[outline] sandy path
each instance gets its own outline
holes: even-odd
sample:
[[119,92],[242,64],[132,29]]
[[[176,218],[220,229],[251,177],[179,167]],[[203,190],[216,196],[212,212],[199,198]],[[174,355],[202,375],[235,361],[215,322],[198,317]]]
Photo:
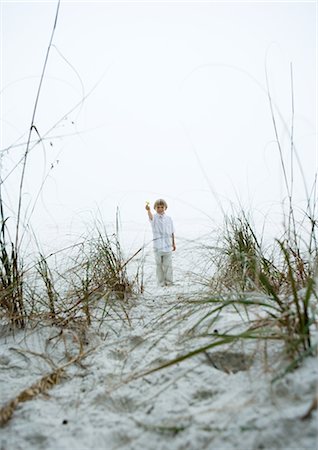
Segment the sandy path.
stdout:
[[[316,412],[306,422],[299,419],[307,410],[314,396],[318,371],[317,364],[313,358],[306,359],[303,367],[272,385],[273,368],[265,364],[263,353],[250,346],[232,348],[232,364],[225,368],[220,349],[211,362],[207,356],[202,354],[162,370],[143,376],[142,372],[195,348],[197,341],[184,342],[184,332],[190,321],[181,317],[189,287],[180,283],[175,287],[158,290],[150,284],[146,291],[129,311],[130,323],[122,320],[120,311],[110,312],[98,333],[91,331],[87,334],[88,347],[96,347],[95,352],[88,356],[81,367],[73,366],[68,369],[68,377],[50,391],[48,396],[40,396],[19,406],[12,419],[1,431],[1,450],[34,449],[56,450],[63,449],[179,449],[245,449],[317,449]],[[44,326],[26,336],[16,335],[10,338],[2,336],[0,357],[2,404],[41,376],[49,367],[43,358],[16,351],[22,349],[45,354],[55,361],[63,357],[66,345],[70,352],[77,352],[73,332],[65,332],[65,340],[48,344],[48,338],[57,332]],[[253,354],[253,363],[249,370],[232,370],[236,363],[234,356],[242,353]],[[221,318],[219,326],[224,327],[235,318],[233,314]],[[277,363],[276,349],[270,349],[268,356]]]

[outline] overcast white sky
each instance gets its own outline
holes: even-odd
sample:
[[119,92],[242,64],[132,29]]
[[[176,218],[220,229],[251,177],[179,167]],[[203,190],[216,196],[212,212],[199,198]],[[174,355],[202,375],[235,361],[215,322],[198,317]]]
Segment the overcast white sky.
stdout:
[[[294,141],[309,190],[312,186],[317,163],[316,114],[317,102],[317,2],[92,2],[62,1],[35,119],[36,129],[46,139],[30,151],[24,188],[24,214],[29,218],[38,192],[42,192],[30,221],[41,240],[71,232],[76,233],[83,222],[89,222],[98,210],[106,223],[115,221],[116,206],[120,208],[122,224],[133,248],[148,227],[144,207],[145,200],[166,199],[180,237],[199,235],[220,223],[223,209],[228,212],[232,204],[242,205],[272,222],[280,221],[281,201],[286,195],[266,90],[266,66],[276,114],[278,128],[288,172],[290,167],[290,130],[292,118],[290,62],[293,68],[294,106]],[[55,17],[57,2],[1,1],[1,149],[26,142],[41,73]],[[21,172],[18,168],[6,179],[25,149],[24,145],[1,152],[3,188],[9,215],[16,214],[17,188]],[[299,203],[307,197],[295,157],[294,196]]]

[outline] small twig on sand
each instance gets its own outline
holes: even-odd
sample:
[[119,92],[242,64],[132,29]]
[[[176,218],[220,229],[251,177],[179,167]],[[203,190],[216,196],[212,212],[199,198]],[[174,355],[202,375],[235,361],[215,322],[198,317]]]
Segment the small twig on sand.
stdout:
[[4,426],[11,418],[15,410],[20,403],[25,402],[32,399],[41,394],[45,393],[54,386],[59,383],[65,374],[65,369],[72,364],[79,361],[88,355],[92,350],[85,352],[86,353],[81,352],[65,364],[57,368],[52,372],[48,374],[43,376],[40,380],[29,387],[20,392],[16,397],[5,404],[0,410],[0,426]]

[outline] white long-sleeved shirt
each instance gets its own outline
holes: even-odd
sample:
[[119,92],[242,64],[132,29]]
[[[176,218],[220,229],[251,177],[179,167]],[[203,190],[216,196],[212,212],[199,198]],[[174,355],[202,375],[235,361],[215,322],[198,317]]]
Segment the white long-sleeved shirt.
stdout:
[[173,222],[171,218],[165,214],[160,215],[156,213],[150,221],[152,227],[153,235],[153,239],[154,249],[158,251],[165,252],[172,252],[172,235],[174,232],[174,227]]

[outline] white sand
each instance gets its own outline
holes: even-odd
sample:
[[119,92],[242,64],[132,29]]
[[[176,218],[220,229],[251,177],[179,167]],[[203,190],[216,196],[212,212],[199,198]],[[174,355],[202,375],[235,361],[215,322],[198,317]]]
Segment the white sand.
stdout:
[[[235,371],[235,367],[221,358],[227,348],[218,347],[209,351],[211,362],[204,353],[151,374],[141,375],[148,369],[194,349],[211,340],[185,340],[185,333],[194,322],[193,318],[182,317],[192,288],[194,297],[196,288],[180,275],[177,284],[170,288],[156,288],[152,280],[147,281],[145,293],[136,299],[133,307],[128,312],[130,323],[126,320],[123,310],[109,311],[99,331],[97,323],[87,332],[85,350],[96,349],[78,365],[71,365],[66,370],[67,376],[45,395],[41,395],[18,406],[11,419],[0,431],[0,450],[117,449],[165,449],[169,450],[202,449],[269,449],[317,449],[317,409],[307,421],[300,419],[308,410],[316,394],[318,367],[316,358],[308,357],[299,368],[272,384],[273,377],[288,364],[282,359],[281,344],[269,344],[266,352],[263,344],[235,344],[229,351],[253,356],[251,368]],[[77,331],[65,329],[62,336],[56,337],[60,330],[41,323],[31,330],[10,334],[3,328],[1,332],[0,349],[1,405],[38,380],[52,369],[50,361],[58,366],[66,362],[65,349],[73,356],[78,352]],[[241,318],[231,311],[221,316],[216,326],[220,333]]]

